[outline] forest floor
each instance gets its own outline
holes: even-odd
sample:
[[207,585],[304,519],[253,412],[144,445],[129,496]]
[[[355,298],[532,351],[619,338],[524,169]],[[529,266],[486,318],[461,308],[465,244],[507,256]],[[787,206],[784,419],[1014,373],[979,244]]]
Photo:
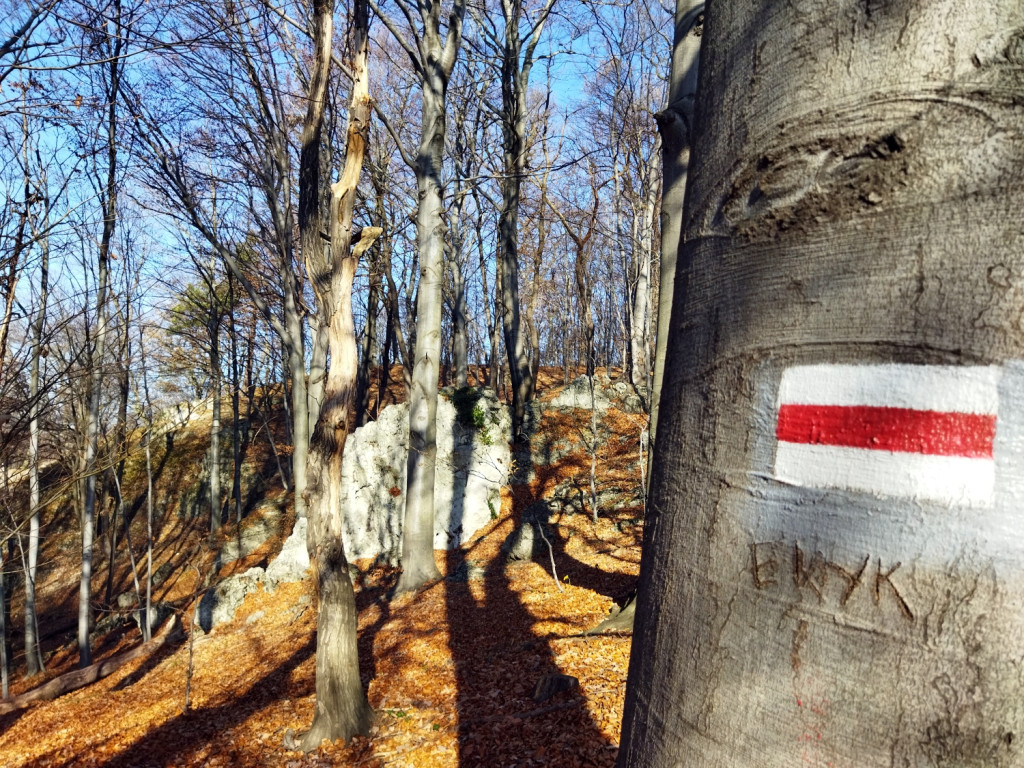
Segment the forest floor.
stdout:
[[[458,550],[434,552],[443,579],[410,596],[391,597],[397,572],[368,561],[356,562],[361,674],[377,719],[368,737],[330,743],[309,754],[288,751],[282,743],[289,728],[300,733],[313,721],[316,625],[312,583],[309,579],[249,594],[232,621],[205,633],[188,634],[89,686],[41,704],[0,716],[0,764],[3,768],[246,766],[413,766],[419,767],[612,766],[616,758],[630,646],[629,635],[586,635],[633,586],[639,569],[642,510],[632,507],[601,511],[596,525],[586,513],[556,512],[551,519],[557,582],[547,557],[535,562],[507,562],[501,546],[522,511],[551,484],[589,472],[589,455],[570,454],[528,484],[505,488],[500,516]],[[180,521],[161,532],[161,557],[176,559],[177,570],[160,597],[177,601],[186,630],[213,560],[202,536]],[[76,666],[76,649],[69,643],[51,652],[46,673],[29,680],[15,677],[11,694],[22,692]],[[218,579],[267,562],[280,547],[292,521],[284,519],[279,533],[254,552],[215,574]],[[624,446],[600,456],[599,480],[629,473],[628,458],[637,456],[628,439],[606,443]],[[538,680],[551,672],[577,677],[579,686],[539,703],[530,696]],[[139,631],[133,628],[100,640],[94,653],[99,661],[139,644]],[[74,614],[73,589],[51,589],[50,609]],[[73,583],[79,560],[70,546],[63,568],[55,555],[52,572],[65,570]],[[607,428],[629,433],[636,418],[623,419],[609,411]],[[190,708],[184,708],[191,653]],[[563,433],[566,425],[554,418],[548,428]]]

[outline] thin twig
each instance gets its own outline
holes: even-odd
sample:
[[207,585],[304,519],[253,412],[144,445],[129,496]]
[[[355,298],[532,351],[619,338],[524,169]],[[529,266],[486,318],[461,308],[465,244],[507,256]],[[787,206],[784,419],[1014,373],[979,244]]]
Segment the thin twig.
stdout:
[[556,570],[555,561],[553,555],[553,549],[551,544],[544,533],[542,522],[538,521],[536,524],[537,529],[544,541],[548,546],[553,578],[560,592],[564,592],[564,589],[558,579]]

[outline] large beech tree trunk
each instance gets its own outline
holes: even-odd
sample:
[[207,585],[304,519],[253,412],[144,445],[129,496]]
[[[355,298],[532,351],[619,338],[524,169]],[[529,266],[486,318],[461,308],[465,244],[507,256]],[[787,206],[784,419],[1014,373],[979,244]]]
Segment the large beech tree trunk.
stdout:
[[619,766],[1014,766],[1022,764],[1024,620],[1024,516],[1020,503],[1024,474],[1024,338],[1019,321],[1024,291],[1024,108],[1024,6],[1013,0],[968,5],[952,0],[909,0],[899,3],[761,2],[708,4],[695,135],[676,291],[678,301],[669,346],[619,761]]
[[407,490],[402,539],[402,573],[398,591],[411,591],[440,576],[433,558],[434,484],[436,457],[436,411],[441,341],[443,258],[440,167],[445,128],[444,97],[447,79],[436,72],[424,82],[422,101],[422,135],[417,166],[419,205],[417,212],[417,241],[420,269],[417,296],[416,333],[409,416],[410,439],[407,467]]
[[345,163],[341,178],[331,186],[329,232],[331,256],[327,257],[320,235],[319,196],[319,159],[334,13],[331,0],[313,0],[315,61],[310,79],[308,107],[303,129],[300,174],[300,231],[304,258],[314,289],[321,321],[327,329],[329,360],[319,415],[309,448],[306,499],[308,522],[307,546],[315,572],[319,601],[316,662],[316,708],[313,723],[297,744],[305,752],[317,748],[324,739],[345,739],[368,731],[372,715],[359,675],[356,604],[342,538],[344,512],[342,504],[341,468],[349,424],[349,410],[354,401],[358,361],[351,300],[353,282],[359,258],[380,234],[380,228],[365,228],[355,249],[351,248],[354,200],[365,153],[371,106],[368,90],[368,17],[366,0],[354,0],[352,37],[354,55],[350,64],[353,75]]

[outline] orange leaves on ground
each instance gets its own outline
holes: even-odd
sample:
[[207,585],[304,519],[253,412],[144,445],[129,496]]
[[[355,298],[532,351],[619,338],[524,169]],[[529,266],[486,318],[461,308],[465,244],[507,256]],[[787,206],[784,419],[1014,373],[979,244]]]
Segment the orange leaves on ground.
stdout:
[[[311,723],[314,706],[316,613],[309,582],[282,585],[272,594],[260,589],[249,595],[233,621],[193,640],[192,711],[182,712],[190,649],[187,640],[150,658],[131,663],[95,685],[0,720],[0,764],[7,768],[134,767],[283,766],[290,768],[337,766],[448,768],[471,766],[613,766],[616,757],[630,645],[628,636],[580,636],[607,616],[613,599],[630,591],[638,572],[641,528],[635,509],[603,514],[596,527],[585,514],[551,516],[560,591],[546,556],[536,562],[507,563],[499,548],[523,508],[575,469],[571,458],[530,485],[505,493],[502,514],[457,552],[435,552],[444,579],[411,596],[388,597],[398,575],[392,569],[361,562],[357,584],[361,671],[377,719],[369,736],[324,745],[309,755],[286,751],[282,741],[288,728],[299,732]],[[530,697],[539,678],[555,672],[578,677],[579,687],[538,703]],[[182,572],[181,591],[195,589],[194,578]],[[192,609],[181,618],[188,629]],[[70,649],[62,662],[73,663]],[[251,557],[266,558],[265,549]]]

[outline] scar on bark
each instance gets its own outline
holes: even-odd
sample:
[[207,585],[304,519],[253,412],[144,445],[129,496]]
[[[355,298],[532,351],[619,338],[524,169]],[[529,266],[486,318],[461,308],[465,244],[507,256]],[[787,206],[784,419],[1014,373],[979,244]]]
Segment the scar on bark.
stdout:
[[908,620],[913,621],[915,617],[909,606],[898,590],[890,578],[893,573],[901,567],[902,563],[898,562],[888,571],[883,572],[881,559],[877,559],[877,569],[874,584],[873,592],[875,604],[878,605],[880,601],[880,592],[882,583],[886,582],[895,596],[898,604],[902,612]]
[[791,655],[791,665],[794,672],[798,671],[802,664],[800,657],[800,652],[803,644],[807,637],[808,631],[808,622],[804,619],[799,620],[797,628],[793,631],[793,635]]
[[[857,573],[852,573],[836,563],[828,562],[827,566],[833,570],[848,583],[840,599],[840,606],[845,606],[851,596],[856,589],[862,582],[862,577],[865,572],[871,556],[867,555],[864,560]],[[876,604],[877,602],[877,587],[876,589]]]
[[[754,585],[757,589],[762,590],[766,587],[770,587],[778,582],[771,578],[765,579],[761,579],[761,567],[770,567],[773,573],[779,562],[773,557],[763,562],[758,562],[758,542],[751,542],[751,573],[754,578]],[[762,542],[760,546],[766,545]]]

